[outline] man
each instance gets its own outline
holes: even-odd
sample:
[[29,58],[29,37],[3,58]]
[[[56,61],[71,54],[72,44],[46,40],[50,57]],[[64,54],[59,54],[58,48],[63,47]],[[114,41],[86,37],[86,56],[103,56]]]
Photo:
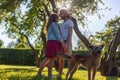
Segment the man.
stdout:
[[61,25],[60,27],[61,31],[61,34],[64,41],[67,47],[67,52],[70,56],[72,53],[72,36],[74,24],[70,18],[71,18],[70,14],[67,10],[63,9],[61,10],[60,11],[60,15],[61,19],[65,20],[64,21]]
[[[65,44],[66,44],[66,52],[68,55],[72,55],[72,36],[74,24],[70,18],[71,18],[70,14],[67,10],[63,9],[61,10],[60,11],[60,16],[63,21],[63,22],[60,27],[61,31],[62,39],[63,39]],[[62,74],[63,67],[64,65],[63,66],[64,62],[63,60],[60,60],[59,65],[60,63],[59,68],[59,76],[63,75]]]

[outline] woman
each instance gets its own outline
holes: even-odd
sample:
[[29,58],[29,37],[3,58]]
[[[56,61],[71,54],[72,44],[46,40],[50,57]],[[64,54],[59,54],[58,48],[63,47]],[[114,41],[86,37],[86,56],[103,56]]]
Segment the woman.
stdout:
[[54,63],[54,58],[56,57],[56,53],[59,52],[63,51],[61,50],[64,49],[65,46],[63,40],[62,40],[60,32],[59,27],[57,23],[58,22],[58,18],[57,14],[51,14],[49,17],[46,27],[47,32],[47,36],[48,40],[46,46],[46,57],[41,64],[37,75],[41,75],[42,71],[47,64],[48,64],[48,76],[49,78],[53,78],[52,73],[52,67]]

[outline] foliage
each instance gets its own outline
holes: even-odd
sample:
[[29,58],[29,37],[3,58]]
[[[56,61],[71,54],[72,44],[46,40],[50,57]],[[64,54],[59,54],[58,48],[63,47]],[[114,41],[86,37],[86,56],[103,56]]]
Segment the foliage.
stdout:
[[[6,64],[21,65],[35,65],[35,59],[33,53],[34,52],[30,49],[24,49],[20,48],[16,49],[11,49],[7,48],[9,49],[0,49],[0,64]],[[86,50],[82,50],[78,51],[73,51],[73,53],[79,53],[86,52]],[[67,65],[67,63],[65,63],[65,68]],[[38,52],[39,54],[39,51],[40,50],[36,49]]]
[[91,36],[92,40],[91,42],[95,42],[93,44],[97,43],[101,43],[101,41],[104,45],[105,43],[105,51],[107,51],[110,43],[113,38],[120,27],[120,17],[116,16],[115,18],[110,20],[106,23],[106,26],[105,30],[100,31],[102,32],[97,32],[96,35],[93,35]]
[[[114,66],[118,66],[119,68],[120,64],[120,51],[118,52],[116,52],[116,54],[114,58],[115,62],[114,60],[115,64]],[[108,56],[107,54],[108,53],[104,51],[102,57],[102,61],[106,61]]]
[[35,65],[35,59],[33,53],[31,49],[0,49],[0,63],[3,64],[8,64],[21,65]]
[[[1,19],[3,23],[4,22],[5,23],[5,27],[6,33],[7,33],[9,37],[14,38],[20,39],[24,42],[25,42],[23,38],[22,39],[22,34],[25,34],[31,38],[37,38],[36,41],[34,42],[39,42],[40,40],[41,39],[37,39],[40,37],[41,27],[41,25],[42,27],[45,20],[44,15],[43,17],[44,10],[42,13],[42,8],[43,6],[41,2],[44,2],[42,1],[41,1],[38,3],[34,1],[30,0],[15,0],[14,3],[13,1],[14,5],[13,7],[12,4],[13,6],[12,1],[10,0],[6,1],[1,1],[0,3],[1,3],[0,7],[1,5],[0,10],[2,11],[1,15],[2,15]],[[9,4],[6,8],[3,6],[7,6],[4,4]],[[27,11],[22,10],[23,8],[24,7]]]
[[12,41],[8,43],[7,48],[14,48],[16,44],[16,42]]
[[78,40],[77,45],[77,47],[75,47],[75,50],[79,50],[86,49],[86,47],[82,42],[81,40]]
[[[35,59],[33,54],[31,53],[33,53],[31,49],[24,49],[20,48],[22,49],[18,48],[20,49],[0,49],[0,64],[6,64],[21,65],[35,65]],[[117,65],[120,66],[120,52],[117,52],[117,56],[116,54],[115,59]],[[84,49],[80,50],[76,50],[78,51],[74,50],[73,53],[73,54],[76,53],[81,53],[88,52],[88,50],[82,50]],[[104,53],[105,54],[102,56],[104,60],[107,56],[106,54],[108,53]],[[65,63],[65,67],[67,67],[67,63]],[[39,52],[38,48],[37,51]]]
[[[109,20],[106,24],[106,29],[100,32],[93,36],[92,37],[94,41],[95,43],[95,41],[99,43],[102,42],[105,46],[103,54],[102,59],[105,61],[110,58],[112,57],[112,61],[114,61],[114,63],[118,66],[120,66],[119,63],[120,59],[119,61],[119,56],[120,56],[118,52],[120,49],[119,50],[120,46],[119,41],[119,37],[115,38],[115,36],[119,36],[119,34],[115,34],[119,32],[118,31],[120,27],[120,17],[118,16],[117,16],[113,19]],[[109,51],[115,51],[110,53],[109,52]],[[112,43],[114,39],[114,42],[117,42],[115,43]],[[114,45],[119,45],[117,46],[113,46]],[[112,49],[111,47],[112,46]]]
[[115,64],[117,64],[117,66],[120,66],[119,62],[120,64],[120,52],[116,52],[115,59]]
[[73,16],[77,19],[80,25],[82,25],[82,27],[85,27],[87,24],[88,18],[87,20],[87,15],[92,15],[90,14],[94,15],[92,14],[96,13],[98,14],[98,17],[100,17],[100,13],[99,15],[98,10],[100,10],[98,5],[101,4],[105,5],[104,4],[102,1],[103,0],[65,0],[67,1],[63,0],[57,0],[58,5],[57,3],[56,7],[59,9],[60,8],[65,8],[69,10],[72,15]]
[[0,41],[0,46],[1,48],[4,43],[1,39]]
[[[58,72],[55,72],[57,71],[53,69],[53,75],[57,77],[57,78],[58,79],[48,79],[47,76],[47,72],[48,74],[47,69],[46,67],[43,71],[43,76],[41,77],[36,77],[36,75],[38,70],[39,69],[33,66],[20,66],[6,65],[0,65],[0,78],[1,80],[5,79],[3,80],[61,80],[61,79],[59,79],[59,77],[57,76]],[[87,71],[85,70],[78,70],[74,75],[72,80],[87,80]],[[94,80],[102,80],[100,79],[105,80],[120,80],[120,78],[116,77],[113,77],[101,76],[99,71],[98,73],[97,71],[96,75],[96,79]],[[62,75],[62,79],[62,80],[64,80],[65,80],[65,75],[67,71],[68,70],[64,68],[63,70],[65,74]]]
[[[85,25],[84,21],[86,18],[86,14],[91,14],[95,13],[99,9],[98,4],[103,2],[100,0],[65,0],[67,1],[61,0],[55,0],[55,3],[54,0],[36,0],[13,0],[15,1],[7,0],[3,0],[5,1],[0,1],[1,6],[0,4],[1,17],[0,15],[1,22],[5,24],[5,27],[4,25],[7,34],[8,34],[9,37],[14,38],[20,39],[24,41],[22,37],[21,39],[22,34],[25,34],[31,39],[35,38],[34,43],[37,44],[42,44],[42,41],[41,36],[43,32],[42,29],[44,26],[46,22],[48,15],[56,8],[60,9],[58,8],[60,7],[56,4],[59,3],[62,7],[67,4],[71,4],[71,8],[69,9],[72,14],[73,12],[73,16],[77,18],[83,25]],[[55,6],[52,5],[55,4]],[[53,2],[50,2],[51,1]]]
[[20,43],[16,45],[15,48],[27,48],[27,47],[24,43]]

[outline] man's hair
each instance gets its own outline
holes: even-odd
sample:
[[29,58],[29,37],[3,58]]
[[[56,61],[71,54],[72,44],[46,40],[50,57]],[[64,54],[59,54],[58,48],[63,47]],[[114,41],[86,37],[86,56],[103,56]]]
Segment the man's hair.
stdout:
[[71,16],[68,10],[64,9],[62,9],[59,11],[64,13],[66,18],[70,19],[71,17]]

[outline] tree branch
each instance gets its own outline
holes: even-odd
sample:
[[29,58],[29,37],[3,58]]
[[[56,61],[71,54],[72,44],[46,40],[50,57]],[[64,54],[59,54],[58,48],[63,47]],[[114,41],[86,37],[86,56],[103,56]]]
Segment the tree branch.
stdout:
[[43,6],[45,7],[45,11],[46,11],[48,17],[50,15],[50,11],[48,9],[47,4],[46,6],[43,2]]
[[55,1],[53,0],[49,0],[52,6],[53,11],[52,9],[52,11],[56,13],[58,12],[57,8],[56,7]]
[[49,0],[51,4],[53,9],[56,8],[55,1],[53,0]]
[[114,65],[115,67],[114,62],[115,60],[114,59],[117,48],[120,43],[120,27],[116,34],[112,41],[111,41],[110,45],[108,49],[108,56],[106,61],[108,66],[107,76],[108,75],[110,75],[112,69]]
[[110,44],[108,52],[109,57],[108,55],[107,61],[113,60],[111,59],[116,55],[114,55],[116,52],[117,48],[120,43],[120,28],[119,28],[115,36]]
[[86,37],[83,35],[82,34],[79,30],[77,22],[75,18],[73,16],[71,20],[73,21],[74,25],[74,30],[77,35],[79,38],[80,40],[81,38],[81,40],[87,48],[89,51],[89,45],[91,45]]
[[35,55],[36,61],[36,66],[39,67],[39,63],[40,61],[38,57],[38,53],[35,49],[31,44],[28,38],[28,36],[22,33],[21,35],[23,35],[27,40],[29,46],[32,50],[34,55]]

